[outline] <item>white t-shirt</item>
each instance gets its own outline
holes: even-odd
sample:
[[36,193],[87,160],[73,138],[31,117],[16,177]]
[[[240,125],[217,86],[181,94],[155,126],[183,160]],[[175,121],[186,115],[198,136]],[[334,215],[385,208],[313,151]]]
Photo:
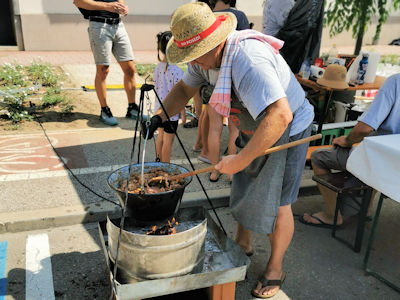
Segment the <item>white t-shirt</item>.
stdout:
[[[169,64],[167,68],[167,63],[163,62],[159,62],[157,66],[155,67],[153,75],[154,80],[155,90],[161,101],[163,101],[174,85],[180,81],[183,75],[183,71],[179,67],[175,65],[170,65]],[[179,120],[179,113],[173,116],[169,116],[171,121],[175,121]],[[154,113],[159,109],[160,105],[156,98],[154,108]]]
[[[292,124],[290,132],[290,136],[295,135],[305,130],[313,120],[314,116],[314,110],[312,106],[305,97],[305,93],[292,72],[286,62],[280,54],[275,54],[270,46],[264,43],[254,39],[247,39],[240,42],[237,47],[241,48],[233,53],[232,68],[232,76],[233,88],[238,99],[249,112],[255,121],[267,106],[284,97],[287,98],[292,112],[296,112]],[[215,86],[219,70],[210,70],[206,71],[196,64],[193,66],[189,66],[183,77],[184,83],[193,87],[197,87],[207,82]]]

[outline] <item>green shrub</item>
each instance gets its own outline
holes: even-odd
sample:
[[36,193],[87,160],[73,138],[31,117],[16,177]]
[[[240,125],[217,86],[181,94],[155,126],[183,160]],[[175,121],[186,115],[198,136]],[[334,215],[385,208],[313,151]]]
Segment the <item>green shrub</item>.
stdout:
[[53,106],[55,106],[65,101],[65,96],[55,93],[47,93],[43,96],[42,101],[42,107],[45,108]]
[[20,65],[13,65],[6,63],[0,66],[0,81],[3,81],[1,85],[10,86],[26,86],[28,82],[26,80],[25,73],[24,75],[23,67]]
[[60,105],[61,109],[61,113],[66,114],[70,114],[74,111],[73,110],[75,107],[71,102],[69,99],[67,99],[62,103]]
[[18,123],[24,120],[30,121],[33,120],[33,116],[29,115],[29,113],[28,113],[23,105],[24,100],[27,94],[24,91],[23,93],[7,94],[3,97],[3,101],[6,107],[8,112],[7,115],[10,120],[14,123]]
[[[71,102],[62,92],[58,84],[63,75],[48,64],[39,63],[33,62],[29,67],[23,67],[20,65],[4,64],[0,66],[0,104],[7,118],[11,120],[13,129],[18,129],[19,126],[14,125],[25,120],[29,121],[33,120],[33,116],[28,113],[26,97],[30,95],[34,95],[38,93],[44,92],[39,109],[43,109],[54,106],[59,105],[60,109],[63,114],[71,113],[74,107]],[[29,99],[33,101],[37,99],[37,95]]]
[[61,94],[61,90],[60,87],[56,86],[55,87],[51,87],[47,88],[46,92],[43,97],[42,100],[42,107],[45,108],[53,106],[55,106],[58,104],[62,103],[66,100],[65,96]]
[[135,67],[138,74],[139,75],[142,77],[147,78],[147,81],[153,81],[153,73],[156,66],[156,64],[136,64]]
[[55,86],[57,85],[59,80],[58,76],[54,73],[51,66],[47,64],[43,64],[34,62],[33,61],[29,67],[28,66],[28,71],[30,78],[34,81],[36,81],[44,86]]
[[400,65],[400,55],[392,54],[388,54],[390,55],[382,55],[380,58],[380,62],[383,63],[394,65]]

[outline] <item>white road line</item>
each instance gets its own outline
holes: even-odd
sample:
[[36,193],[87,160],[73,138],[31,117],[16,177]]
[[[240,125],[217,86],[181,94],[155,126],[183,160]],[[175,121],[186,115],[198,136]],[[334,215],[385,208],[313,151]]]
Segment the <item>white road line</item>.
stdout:
[[[24,180],[39,179],[43,178],[64,177],[69,176],[69,172],[66,170],[59,170],[61,171],[56,171],[36,172],[20,174],[14,174],[0,175],[0,182],[20,181]],[[72,169],[72,172],[76,175],[81,175],[99,173],[108,172],[112,172],[128,164],[124,164],[122,165],[116,165],[100,167],[81,168],[77,169]],[[178,165],[188,165],[187,159],[177,159],[170,162]],[[196,158],[191,159],[193,164],[197,164],[201,162]]]
[[[102,131],[119,130],[118,128],[114,127],[110,127],[108,128],[83,128],[79,129],[61,130],[63,131],[55,130],[46,130],[47,135],[48,134],[55,135],[57,134],[64,135],[67,133],[78,133],[88,131]],[[2,136],[6,138],[13,137],[21,138],[36,136],[44,136],[44,134],[41,130],[36,132],[23,134],[9,134]]]
[[55,299],[53,283],[52,269],[51,264],[48,235],[46,234],[40,234],[36,235],[29,235],[26,244],[26,299],[29,300],[43,300],[41,299],[51,300]]

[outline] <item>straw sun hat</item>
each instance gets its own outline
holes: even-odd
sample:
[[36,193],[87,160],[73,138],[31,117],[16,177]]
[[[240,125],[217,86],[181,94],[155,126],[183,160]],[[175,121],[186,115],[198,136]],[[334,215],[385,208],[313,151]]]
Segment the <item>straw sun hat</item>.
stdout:
[[194,60],[212,50],[226,39],[230,33],[236,29],[237,21],[235,16],[230,12],[213,13],[207,4],[200,2],[195,2],[182,5],[173,13],[170,24],[171,30],[173,36],[170,40],[167,46],[167,61],[172,64],[189,62]]
[[317,80],[317,83],[324,86],[335,89],[345,89],[349,87],[347,83],[346,84],[346,79],[347,71],[345,67],[337,64],[331,64],[329,65],[328,65],[322,77]]

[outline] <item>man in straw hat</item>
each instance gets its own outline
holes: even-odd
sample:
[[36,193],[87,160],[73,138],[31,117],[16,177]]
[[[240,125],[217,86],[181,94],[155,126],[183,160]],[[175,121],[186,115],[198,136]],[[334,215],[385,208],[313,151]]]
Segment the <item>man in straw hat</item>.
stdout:
[[[302,89],[285,61],[278,52],[283,42],[277,39],[252,30],[236,31],[236,18],[229,12],[213,13],[207,5],[197,2],[183,5],[173,13],[170,24],[173,36],[167,47],[167,58],[170,63],[191,62],[181,81],[177,83],[164,100],[164,105],[168,115],[173,115],[179,112],[196,92],[202,84],[209,83],[215,86],[209,103],[221,116],[230,117],[241,131],[236,143],[241,150],[238,154],[226,156],[214,167],[223,174],[234,174],[231,192],[230,205],[233,215],[238,222],[236,241],[248,255],[252,255],[251,230],[269,235],[271,246],[271,252],[265,272],[252,292],[254,296],[261,298],[269,298],[277,293],[284,278],[282,267],[283,258],[292,238],[294,226],[291,204],[296,200],[308,146],[305,144],[265,156],[264,151],[272,146],[282,144],[309,136],[314,115],[313,108],[308,102]],[[161,112],[152,117],[148,125],[144,125],[142,134],[151,138],[154,132],[166,118],[165,113]]]
[[[400,134],[400,74],[395,74],[386,79],[372,103],[370,107],[366,110],[358,120],[357,124],[351,131],[348,136],[341,136],[333,139],[332,144],[336,146],[332,148],[316,150],[311,155],[311,161],[313,168],[314,174],[319,175],[326,174],[334,170],[345,171],[347,160],[351,153],[353,144],[361,142],[365,137],[373,135],[394,134]],[[318,187],[325,202],[325,210],[314,213],[307,213],[299,217],[299,221],[307,225],[324,228],[332,228],[336,203],[336,193],[318,184]],[[338,226],[343,223],[343,218],[339,211],[337,222]],[[331,85],[337,82],[330,82],[323,82],[326,86],[335,87]]]

